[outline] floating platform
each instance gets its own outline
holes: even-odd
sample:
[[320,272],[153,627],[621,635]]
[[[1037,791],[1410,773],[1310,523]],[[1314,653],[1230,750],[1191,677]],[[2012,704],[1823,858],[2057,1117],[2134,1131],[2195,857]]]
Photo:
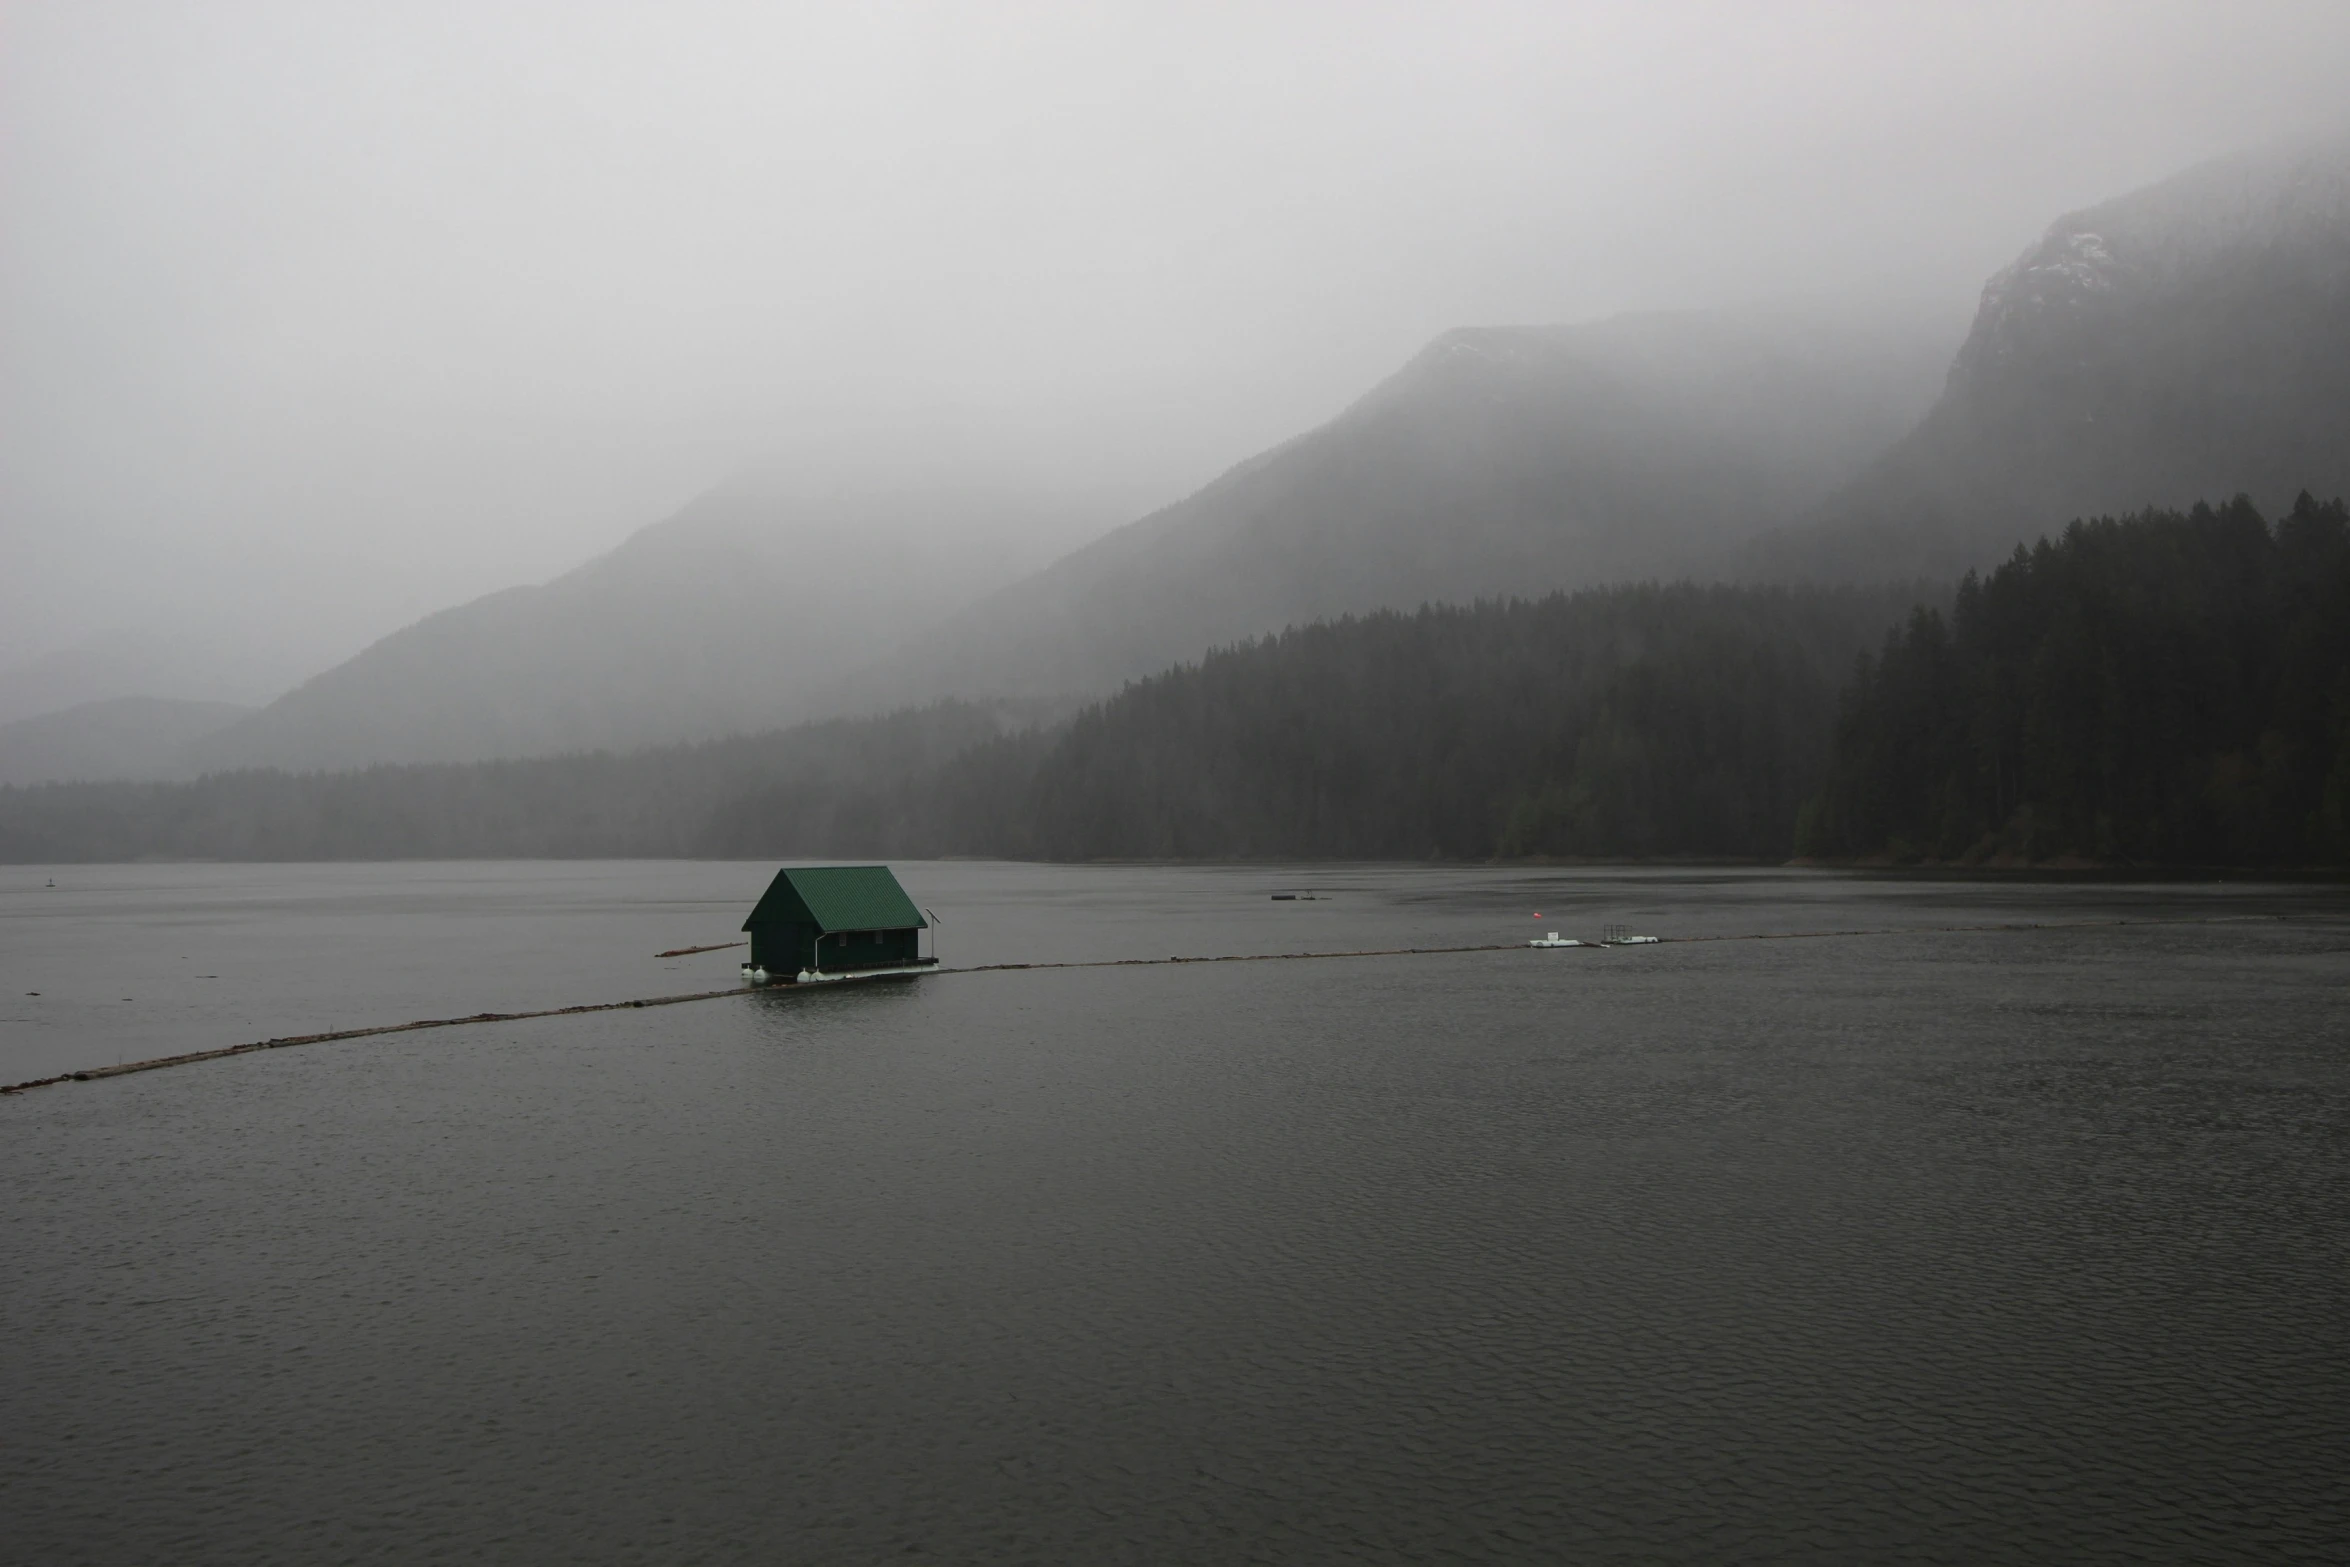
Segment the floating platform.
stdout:
[[783,984],[825,984],[922,974],[935,971],[939,961],[932,957],[910,962],[878,967],[830,971],[803,969],[793,973],[776,973],[744,963],[741,968],[742,978],[756,985]]
[[1526,946],[1534,948],[1577,948],[1590,946],[1605,947],[1658,944],[1662,938],[1650,935],[1631,935],[1618,926],[1610,926],[1601,941],[1594,943],[1563,937],[1557,932],[1548,932],[1545,936],[1525,942]]

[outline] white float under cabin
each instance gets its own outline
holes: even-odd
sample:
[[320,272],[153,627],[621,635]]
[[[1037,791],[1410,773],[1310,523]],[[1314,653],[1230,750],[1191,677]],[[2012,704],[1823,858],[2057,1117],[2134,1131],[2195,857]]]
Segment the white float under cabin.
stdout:
[[920,932],[930,925],[886,865],[793,867],[780,870],[741,928],[750,936],[750,958],[742,967],[747,979],[806,983],[918,973],[936,966],[937,959],[920,954]]

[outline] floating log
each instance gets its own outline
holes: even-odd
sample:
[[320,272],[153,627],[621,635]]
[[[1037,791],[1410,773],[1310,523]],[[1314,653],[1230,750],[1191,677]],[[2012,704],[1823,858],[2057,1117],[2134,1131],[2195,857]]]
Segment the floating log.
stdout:
[[[511,1013],[485,1013],[271,1039],[204,1051],[76,1071],[0,1086],[0,1096],[72,1081],[87,1081],[231,1057],[264,1050],[442,1028],[664,1006],[801,987],[735,986],[720,990]],[[1925,935],[1951,933],[2011,933],[2160,926],[2202,926],[2245,923],[2335,922],[2324,915],[2249,914],[2151,919],[2120,918],[1835,929],[1648,938],[1640,944],[1687,944]],[[935,969],[930,972],[967,974],[1201,963],[1283,962],[1522,951],[1549,943],[1505,943],[1335,951],[1002,963]],[[1584,944],[1584,951],[1606,950]]]

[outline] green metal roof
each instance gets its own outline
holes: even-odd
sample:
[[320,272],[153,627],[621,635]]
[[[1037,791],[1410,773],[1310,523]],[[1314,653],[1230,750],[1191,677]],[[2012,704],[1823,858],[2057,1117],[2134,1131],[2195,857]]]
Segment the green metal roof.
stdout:
[[773,924],[812,924],[826,932],[924,928],[928,924],[886,865],[785,868],[780,871],[741,928]]

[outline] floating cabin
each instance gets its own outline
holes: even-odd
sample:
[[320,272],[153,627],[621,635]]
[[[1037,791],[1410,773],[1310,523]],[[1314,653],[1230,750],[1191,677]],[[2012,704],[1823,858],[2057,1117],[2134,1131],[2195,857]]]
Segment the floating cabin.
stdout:
[[807,981],[915,972],[934,967],[937,959],[920,955],[920,932],[929,924],[886,866],[789,867],[780,871],[741,928],[750,935],[750,960],[742,966],[749,977]]

